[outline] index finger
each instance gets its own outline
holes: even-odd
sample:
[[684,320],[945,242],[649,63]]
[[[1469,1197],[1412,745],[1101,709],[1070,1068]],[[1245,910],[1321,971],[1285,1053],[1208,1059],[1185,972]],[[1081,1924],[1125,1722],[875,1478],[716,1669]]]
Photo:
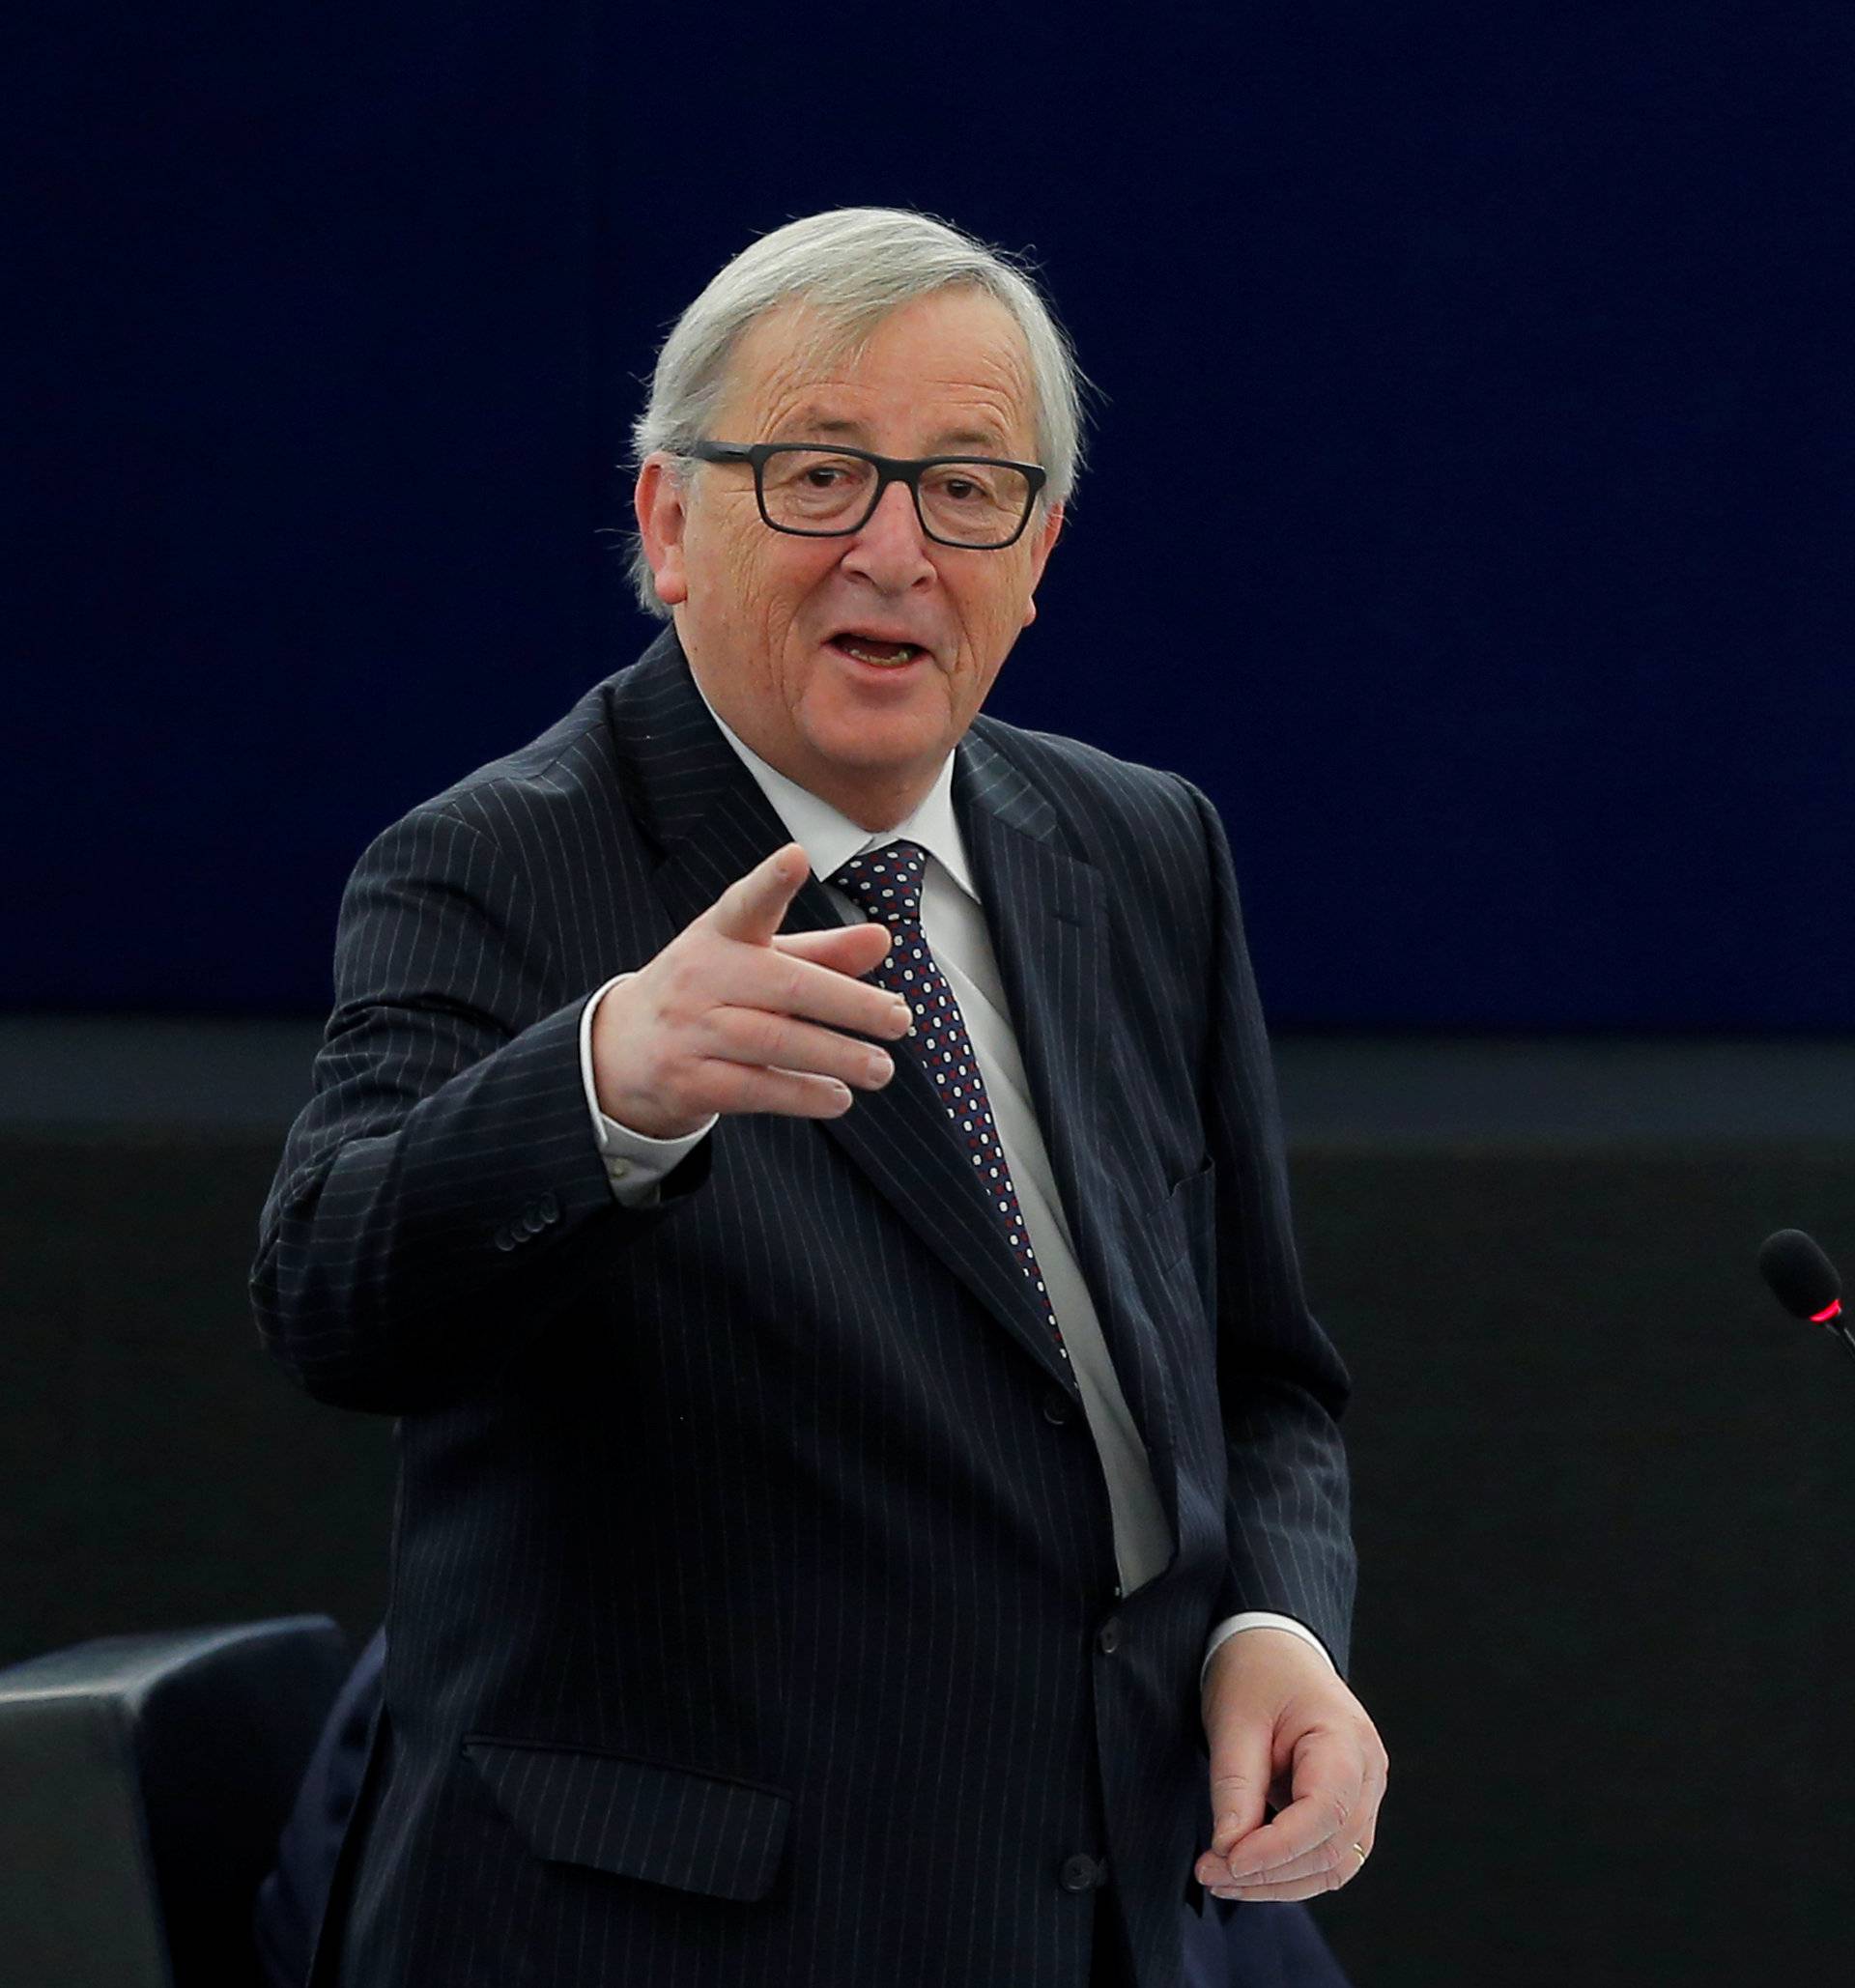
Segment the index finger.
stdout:
[[736,952],[727,960],[712,985],[716,997],[734,1007],[752,1008],[871,1036],[892,1037],[906,1032],[914,1018],[907,1003],[898,994],[850,971],[848,966],[831,958],[825,941],[870,931],[868,925],[847,927],[831,934],[780,935],[772,945],[758,952]]
[[811,873],[809,860],[802,845],[793,840],[770,855],[751,871],[731,884],[702,917],[723,935],[748,944],[770,945],[790,903]]

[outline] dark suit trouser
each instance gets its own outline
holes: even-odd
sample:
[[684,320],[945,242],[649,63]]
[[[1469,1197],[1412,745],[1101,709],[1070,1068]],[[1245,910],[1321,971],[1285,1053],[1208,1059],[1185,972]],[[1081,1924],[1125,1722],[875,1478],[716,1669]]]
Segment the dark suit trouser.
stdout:
[[1090,1988],[1137,1988],[1136,1978],[1127,1950],[1119,1912],[1111,1903],[1106,1889],[1095,1892],[1096,1903]]

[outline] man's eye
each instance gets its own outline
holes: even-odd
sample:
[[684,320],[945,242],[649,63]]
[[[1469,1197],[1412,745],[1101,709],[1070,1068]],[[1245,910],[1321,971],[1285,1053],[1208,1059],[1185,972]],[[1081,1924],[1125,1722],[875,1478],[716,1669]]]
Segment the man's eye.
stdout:
[[948,469],[929,480],[934,498],[961,506],[991,502],[996,495],[994,489],[981,477],[965,471]]

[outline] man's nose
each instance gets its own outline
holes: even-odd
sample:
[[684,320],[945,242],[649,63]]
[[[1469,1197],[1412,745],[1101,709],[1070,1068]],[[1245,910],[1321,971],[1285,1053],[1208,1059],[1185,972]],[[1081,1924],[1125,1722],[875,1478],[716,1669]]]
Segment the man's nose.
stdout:
[[844,569],[864,576],[885,591],[900,591],[933,576],[935,570],[910,490],[898,481],[887,486],[870,517],[849,542],[843,559]]

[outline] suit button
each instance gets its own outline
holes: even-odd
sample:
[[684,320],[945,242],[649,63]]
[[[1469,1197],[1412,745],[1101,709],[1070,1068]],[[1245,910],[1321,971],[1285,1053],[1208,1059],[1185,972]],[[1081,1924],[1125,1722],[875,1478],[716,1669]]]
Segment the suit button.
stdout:
[[1074,1893],[1087,1892],[1105,1881],[1105,1864],[1085,1854],[1077,1854],[1067,1859],[1060,1869],[1059,1882],[1065,1890]]
[[516,1246],[518,1238],[505,1227],[497,1232],[494,1238],[495,1246],[499,1252],[511,1252]]
[[542,1220],[546,1224],[552,1224],[559,1220],[561,1215],[561,1207],[556,1194],[550,1190],[538,1205]]
[[546,1225],[546,1220],[539,1204],[531,1205],[524,1211],[519,1224],[520,1233],[525,1235],[531,1236],[539,1233]]
[[1070,1406],[1068,1399],[1061,1391],[1053,1391],[1045,1396],[1042,1405],[1043,1418],[1052,1425],[1063,1426],[1070,1420]]
[[1105,1655],[1113,1655],[1121,1645],[1123,1634],[1122,1625],[1118,1617],[1110,1617],[1099,1630],[1097,1639],[1099,1649]]

